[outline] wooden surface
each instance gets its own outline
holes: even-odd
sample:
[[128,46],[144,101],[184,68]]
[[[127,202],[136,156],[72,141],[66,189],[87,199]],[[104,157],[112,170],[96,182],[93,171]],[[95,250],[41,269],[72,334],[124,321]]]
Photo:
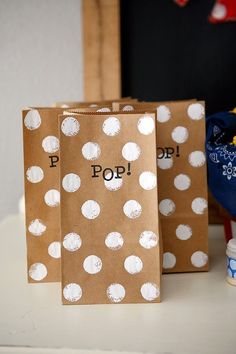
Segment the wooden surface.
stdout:
[[94,100],[111,99],[120,97],[121,91],[120,48],[120,21],[119,0],[83,0],[83,49],[84,71],[84,95],[86,100]]

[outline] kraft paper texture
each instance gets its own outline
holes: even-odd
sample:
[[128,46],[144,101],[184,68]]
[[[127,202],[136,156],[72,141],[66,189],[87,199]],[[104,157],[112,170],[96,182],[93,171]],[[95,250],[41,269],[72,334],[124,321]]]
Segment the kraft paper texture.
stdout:
[[[209,266],[208,261],[208,219],[207,196],[207,179],[205,149],[205,113],[204,102],[193,100],[188,101],[137,103],[132,104],[133,113],[138,109],[157,109],[157,166],[160,219],[163,238],[163,273],[184,272],[207,271]],[[125,105],[120,102],[119,109],[124,109]]]
[[24,155],[25,197],[26,207],[26,232],[27,250],[28,280],[30,283],[35,282],[49,282],[60,281],[60,215],[59,168],[59,148],[58,125],[58,114],[62,113],[63,109],[57,108],[31,108],[22,111],[23,123]]
[[157,184],[156,175],[156,150],[155,113],[81,113],[73,116],[67,115],[60,116],[59,122],[60,126],[61,197],[62,276],[62,300],[64,304],[83,304],[160,302],[160,275],[161,271],[160,258],[160,241],[158,215]]

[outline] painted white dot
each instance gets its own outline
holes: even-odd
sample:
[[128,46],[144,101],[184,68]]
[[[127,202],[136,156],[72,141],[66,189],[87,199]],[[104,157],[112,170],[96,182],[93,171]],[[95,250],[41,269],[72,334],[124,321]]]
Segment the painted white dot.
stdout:
[[98,203],[96,201],[92,200],[86,200],[88,201],[84,202],[81,208],[81,211],[84,217],[86,217],[88,219],[94,219],[98,217],[100,213],[100,207]]
[[77,191],[80,187],[81,183],[81,179],[80,178],[77,174],[72,173],[68,173],[70,174],[65,175],[62,181],[62,185],[64,190],[71,193]]
[[107,107],[105,107],[98,109],[97,112],[111,112],[111,109]]
[[93,103],[89,105],[89,107],[94,108],[98,106],[99,105]]
[[163,268],[168,269],[169,269],[173,268],[176,264],[176,258],[174,254],[170,252],[165,252],[163,255]]
[[28,112],[27,113],[24,119],[24,124],[28,130],[34,130],[40,127],[41,123],[41,118],[39,112],[37,110],[33,109]]
[[199,197],[198,197],[193,200],[191,205],[193,212],[200,215],[200,214],[204,214],[204,213],[207,208],[207,203],[206,199]]
[[94,160],[98,159],[101,153],[100,145],[94,142],[89,142],[85,144],[84,144],[82,148],[82,153],[85,159],[90,160]]
[[46,230],[46,226],[40,219],[36,219],[32,221],[31,221],[28,227],[28,230],[32,235],[37,236],[41,236]]
[[106,246],[110,249],[115,251],[120,249],[123,246],[124,242],[122,235],[118,232],[110,232],[106,237],[105,242]]
[[65,135],[70,137],[73,136],[77,135],[80,129],[80,125],[78,121],[75,117],[68,117],[64,119],[61,125],[61,129],[64,134]]
[[55,241],[50,244],[48,248],[48,252],[50,256],[57,259],[61,258],[61,243]]
[[69,108],[69,105],[67,104],[63,104],[62,103],[61,108]]
[[204,152],[200,151],[195,151],[190,153],[188,158],[189,164],[193,167],[200,167],[204,165],[206,161],[206,158]]
[[134,109],[135,108],[131,105],[125,105],[122,110],[123,111],[133,111]]
[[47,275],[47,269],[45,265],[41,263],[35,263],[31,265],[29,269],[29,275],[33,280],[38,281],[43,280]]
[[109,136],[115,136],[120,133],[121,127],[120,120],[118,118],[114,117],[108,117],[104,122],[102,128],[104,133]]
[[168,216],[174,213],[176,208],[175,203],[170,199],[163,199],[159,204],[159,210],[162,215],[167,216]]
[[142,172],[139,177],[139,183],[142,188],[146,190],[151,190],[155,188],[157,183],[156,173],[155,175],[154,173],[149,171],[144,171],[146,172]]
[[67,250],[71,252],[75,252],[76,251],[81,247],[82,243],[81,237],[76,233],[69,233],[64,237],[63,242],[63,247]]
[[192,230],[190,226],[185,224],[180,224],[176,229],[176,235],[178,239],[183,240],[189,240],[187,239],[191,238],[192,234]]
[[86,272],[90,274],[95,274],[101,271],[102,267],[102,262],[100,258],[95,255],[88,255],[90,256],[86,257],[83,263],[83,267]]
[[154,232],[150,231],[144,231],[140,234],[139,241],[140,245],[146,249],[150,249],[157,246],[159,239],[159,238]]
[[118,303],[120,302],[124,299],[125,295],[125,289],[122,285],[117,283],[112,283],[107,289],[107,296],[111,302]]
[[175,142],[179,144],[184,143],[187,141],[189,135],[188,132],[187,128],[186,128],[182,126],[178,126],[174,128],[171,134],[172,138]]
[[126,202],[123,207],[124,214],[129,218],[133,219],[137,218],[141,215],[142,209],[141,205],[135,200],[130,200]]
[[164,105],[162,105],[157,108],[157,121],[161,123],[164,123],[168,121],[171,117],[171,113],[169,109],[169,108]]
[[141,259],[138,256],[132,255],[128,257],[127,257],[124,262],[124,267],[127,272],[133,275],[134,274],[136,274],[142,271],[143,267],[143,263]]
[[38,183],[42,181],[44,177],[44,173],[42,169],[38,166],[32,166],[27,169],[26,174],[27,180],[32,183]]
[[154,283],[148,282],[144,284],[141,287],[140,291],[143,298],[148,301],[152,301],[156,299],[160,296],[160,292],[159,287]]
[[216,3],[213,8],[212,13],[212,17],[218,20],[221,20],[225,18],[227,14],[227,9],[225,5],[224,4]]
[[236,260],[231,259],[230,262],[230,267],[232,270],[236,270]]
[[78,284],[74,283],[69,283],[71,284],[66,285],[63,290],[63,295],[65,299],[71,302],[75,302],[79,300],[82,296],[82,290],[80,286]]
[[123,182],[122,178],[118,177],[117,173],[115,172],[112,173],[110,172],[105,175],[105,177],[109,180],[104,180],[104,184],[107,189],[111,191],[115,191],[120,189],[122,186]]
[[188,110],[187,110],[189,118],[193,120],[199,120],[203,118],[205,113],[205,110],[202,104],[198,103],[194,103],[190,105],[189,104]]
[[123,158],[127,160],[128,161],[134,161],[138,159],[140,155],[141,151],[141,149],[136,143],[132,142],[129,142],[125,144],[122,149],[122,154]]
[[57,137],[53,136],[48,136],[43,139],[42,144],[43,150],[48,153],[54,153],[58,151],[59,149],[59,139]]
[[201,251],[197,251],[193,253],[191,257],[191,261],[192,265],[198,268],[202,267],[206,265],[208,261],[208,255]]
[[144,135],[149,135],[153,132],[155,128],[155,124],[154,120],[151,116],[145,115],[146,116],[142,116],[138,121],[138,124],[137,124],[139,132]]
[[169,169],[172,168],[173,164],[173,158],[171,157],[167,157],[164,155],[163,157],[163,154],[159,154],[158,156],[157,163],[158,167],[163,170]]
[[191,185],[191,181],[189,177],[190,176],[188,176],[184,174],[181,174],[177,175],[174,179],[174,185],[176,188],[177,189],[181,191],[187,190],[190,186]]
[[60,203],[60,192],[54,189],[50,189],[52,190],[47,191],[44,196],[44,200],[47,205],[51,207],[55,207],[59,205]]

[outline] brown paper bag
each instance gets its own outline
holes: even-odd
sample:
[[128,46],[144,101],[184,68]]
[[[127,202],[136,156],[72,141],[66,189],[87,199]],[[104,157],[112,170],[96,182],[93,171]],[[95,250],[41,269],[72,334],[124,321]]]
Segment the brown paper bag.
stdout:
[[[163,237],[163,272],[167,273],[178,272],[208,271],[208,225],[207,202],[207,183],[205,149],[205,115],[204,102],[198,102],[194,100],[182,101],[160,103],[156,102],[133,104],[133,110],[153,108],[157,109],[157,167],[158,181],[159,207],[161,218],[161,225]],[[121,102],[119,108],[123,110],[124,106]]]
[[25,184],[26,222],[27,255],[28,271],[28,282],[45,282],[60,281],[60,213],[59,206],[60,202],[59,181],[59,148],[58,125],[58,114],[62,113],[63,109],[59,108],[30,108],[24,110],[22,114],[23,118],[24,160]]
[[102,113],[83,113],[72,116],[68,115],[60,116],[60,129],[61,196],[62,267],[62,298],[64,304],[83,304],[160,302],[160,245],[158,227],[158,208],[156,178],[156,150],[155,113],[118,113],[114,114]]
[[128,97],[124,98],[118,98],[111,100],[91,101],[84,102],[78,101],[63,101],[57,102],[55,103],[55,107],[68,108],[78,108],[87,107],[96,108],[97,106],[106,105],[111,105],[114,103],[119,102],[117,103],[122,102],[126,104],[128,104],[132,102],[137,102],[138,100],[134,98],[131,98]]

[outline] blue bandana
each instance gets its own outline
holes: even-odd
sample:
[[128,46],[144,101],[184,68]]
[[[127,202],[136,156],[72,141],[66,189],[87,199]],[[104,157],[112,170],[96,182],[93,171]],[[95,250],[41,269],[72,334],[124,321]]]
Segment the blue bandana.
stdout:
[[236,146],[231,143],[236,135],[236,114],[227,112],[221,112],[208,117],[206,121],[207,127],[206,150],[208,165],[208,182],[210,190],[216,199],[232,216],[236,216]]

